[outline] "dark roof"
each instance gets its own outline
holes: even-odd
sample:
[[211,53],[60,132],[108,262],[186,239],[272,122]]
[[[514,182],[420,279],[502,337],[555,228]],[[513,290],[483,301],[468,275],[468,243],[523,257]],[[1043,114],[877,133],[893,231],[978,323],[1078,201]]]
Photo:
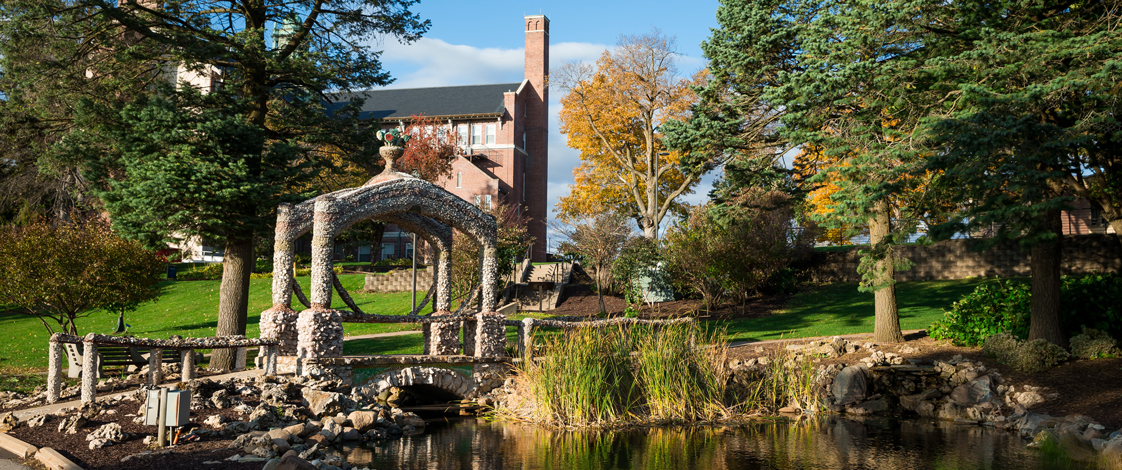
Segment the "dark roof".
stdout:
[[427,88],[393,89],[371,90],[348,94],[342,93],[328,94],[329,98],[336,101],[327,107],[331,110],[346,105],[356,94],[366,99],[362,109],[362,117],[366,119],[382,119],[405,118],[418,114],[433,117],[498,114],[504,111],[503,93],[517,91],[521,83],[515,83]]

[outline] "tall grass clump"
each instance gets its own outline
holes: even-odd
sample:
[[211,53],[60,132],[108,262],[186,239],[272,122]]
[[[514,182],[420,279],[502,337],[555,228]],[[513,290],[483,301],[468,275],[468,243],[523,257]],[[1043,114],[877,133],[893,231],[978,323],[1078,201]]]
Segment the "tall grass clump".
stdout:
[[[538,359],[521,364],[518,382],[531,397],[530,420],[564,426],[602,426],[635,421],[680,422],[716,419],[727,413],[725,398],[729,373],[727,369],[727,343],[722,336],[712,335],[696,340],[696,326],[675,326],[656,328],[637,327],[631,328],[578,329],[548,338],[538,352]],[[693,347],[697,341],[709,343],[702,347]]]
[[636,385],[631,369],[630,353],[632,341],[621,329],[607,329],[601,330],[579,329],[548,338],[541,349],[542,359],[523,364],[521,376],[527,381],[534,403],[535,419],[567,426],[574,425],[603,424],[618,421],[624,418],[636,396]]
[[818,378],[820,373],[807,357],[798,357],[788,351],[781,351],[760,361],[761,367],[750,372],[750,376],[740,380],[741,408],[773,413],[784,407],[791,407],[806,411],[816,411],[824,408],[819,391]]
[[694,347],[697,330],[693,325],[686,327],[663,328],[659,330],[644,328],[634,330],[636,342],[636,371],[650,417],[662,421],[714,420],[727,412],[724,400],[729,373],[727,365],[728,355],[728,343],[716,335],[703,339],[704,343],[712,345],[700,348]]

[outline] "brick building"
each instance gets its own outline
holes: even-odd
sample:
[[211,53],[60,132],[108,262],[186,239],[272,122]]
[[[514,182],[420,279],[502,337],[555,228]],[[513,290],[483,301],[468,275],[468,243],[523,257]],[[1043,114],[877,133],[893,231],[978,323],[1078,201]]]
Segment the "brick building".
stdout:
[[[542,15],[525,16],[525,53],[524,78],[521,82],[496,84],[404,89],[374,90],[354,93],[363,97],[362,117],[382,122],[383,127],[404,127],[415,114],[439,120],[447,132],[452,132],[460,143],[463,155],[456,157],[449,177],[436,182],[451,192],[485,209],[504,201],[530,220],[529,232],[536,239],[529,255],[533,261],[544,261],[546,252],[548,141],[548,93],[547,89],[549,33],[549,19]],[[410,235],[388,225],[381,253],[373,253],[374,259],[406,257],[411,252]],[[366,261],[369,257],[368,251],[358,246],[357,261]],[[337,106],[347,104],[349,95],[338,96]]]

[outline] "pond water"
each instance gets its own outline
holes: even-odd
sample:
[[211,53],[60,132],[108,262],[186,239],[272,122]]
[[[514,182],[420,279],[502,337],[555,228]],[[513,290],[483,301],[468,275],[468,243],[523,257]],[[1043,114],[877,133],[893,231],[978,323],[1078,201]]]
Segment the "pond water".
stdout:
[[735,426],[663,427],[614,432],[587,432],[553,431],[533,426],[490,422],[472,419],[430,423],[424,435],[340,450],[351,465],[381,469],[769,469],[781,470],[792,469],[1069,469],[1086,467],[1048,457],[1042,451],[1026,448],[1026,442],[1014,434],[978,426],[967,426],[928,420],[874,418],[859,420],[830,417],[796,421],[770,421]]

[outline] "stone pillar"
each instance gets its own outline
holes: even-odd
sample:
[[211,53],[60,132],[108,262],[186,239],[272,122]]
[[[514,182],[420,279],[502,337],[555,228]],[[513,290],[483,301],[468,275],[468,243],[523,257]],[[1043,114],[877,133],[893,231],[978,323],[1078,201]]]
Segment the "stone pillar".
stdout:
[[480,312],[493,312],[495,309],[495,293],[494,289],[497,278],[497,248],[492,244],[484,247],[483,251],[481,271],[481,293],[482,299]]
[[278,347],[270,345],[265,347],[266,354],[265,367],[265,375],[271,377],[276,375],[277,363],[277,357]]
[[235,349],[235,356],[234,371],[241,371],[246,369],[247,348],[243,347],[240,347]]
[[434,284],[436,287],[435,292],[434,305],[436,311],[451,311],[451,284],[452,254],[450,249],[440,249],[434,271]]
[[53,340],[49,342],[49,363],[47,381],[47,404],[58,402],[61,388],[62,358],[64,351],[64,347],[62,343]]
[[[459,338],[460,322],[443,322],[437,323],[435,322],[430,324],[431,325],[427,348],[432,355],[456,355],[460,353],[460,342]],[[437,311],[432,314],[432,318],[436,319],[443,316],[453,315],[450,311]]]
[[535,324],[535,318],[524,318],[518,332],[518,352],[525,362],[532,361],[533,355],[533,331]]
[[149,363],[148,382],[150,385],[157,386],[163,381],[162,360],[162,349],[154,348],[149,350]]
[[260,338],[265,339],[275,339],[279,341],[278,348],[280,355],[295,356],[298,345],[298,334],[296,328],[298,313],[287,307],[279,308],[275,307],[262,312],[259,323],[260,329]]
[[338,203],[333,196],[322,196],[315,201],[314,222],[312,244],[312,265],[310,295],[311,309],[330,309],[331,305],[334,243],[336,219],[338,215]]
[[294,247],[289,232],[293,209],[293,205],[286,203],[278,204],[274,243],[274,250],[272,290],[272,299],[273,309],[282,309],[286,307],[290,310],[293,291],[294,274],[292,270],[294,259]]
[[181,362],[181,381],[187,382],[196,379],[196,372],[194,358],[194,350],[188,349],[183,350],[179,350]]
[[332,310],[325,310],[309,309],[300,313],[297,323],[297,328],[299,335],[299,344],[297,354],[298,358],[320,358],[341,357],[343,353],[343,329],[339,312]]
[[93,334],[91,333],[85,340],[83,344],[82,384],[81,389],[81,403],[89,403],[96,400],[96,389],[98,370],[98,357],[96,345],[92,342],[91,338]]
[[474,353],[474,357],[499,357],[506,356],[505,349],[506,340],[505,333],[505,315],[493,313],[481,312],[476,314],[476,336],[475,334],[476,347]]

